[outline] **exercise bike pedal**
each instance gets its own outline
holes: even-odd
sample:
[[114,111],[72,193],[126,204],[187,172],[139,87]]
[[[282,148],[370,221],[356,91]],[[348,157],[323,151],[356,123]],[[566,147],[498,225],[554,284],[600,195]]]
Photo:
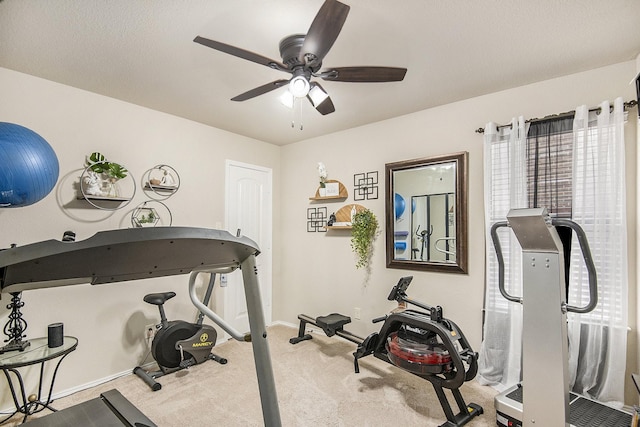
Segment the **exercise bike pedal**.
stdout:
[[191,358],[184,360],[179,363],[179,368],[182,369],[187,369],[191,367],[192,366],[196,365],[194,358]]
[[223,365],[228,363],[228,361],[226,358],[218,356],[212,353],[211,353],[208,358],[211,360],[218,362],[218,363]]

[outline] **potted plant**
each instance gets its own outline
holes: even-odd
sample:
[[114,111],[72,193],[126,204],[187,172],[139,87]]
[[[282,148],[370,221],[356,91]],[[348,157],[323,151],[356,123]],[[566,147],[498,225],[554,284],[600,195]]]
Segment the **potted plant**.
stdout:
[[106,160],[105,156],[98,152],[93,152],[86,160],[86,167],[92,171],[97,173],[106,175],[110,179],[117,180],[125,178],[128,172],[126,168],[119,164],[114,162],[110,162]]
[[102,180],[108,183],[107,187],[108,187],[105,195],[117,197],[118,193],[116,182],[121,179],[125,178],[127,176],[128,170],[123,166],[117,163],[107,161],[104,155],[98,152],[94,152],[86,158],[85,165],[87,169],[97,175],[102,177]]
[[356,268],[367,267],[373,252],[373,243],[378,233],[378,221],[374,213],[367,209],[355,213],[352,220],[351,239],[351,244],[352,250],[356,253],[357,257]]

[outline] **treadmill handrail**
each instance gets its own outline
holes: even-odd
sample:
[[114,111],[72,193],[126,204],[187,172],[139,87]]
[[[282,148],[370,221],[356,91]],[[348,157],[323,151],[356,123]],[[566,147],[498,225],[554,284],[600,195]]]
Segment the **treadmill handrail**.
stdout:
[[576,234],[581,250],[583,259],[587,268],[589,284],[589,301],[585,306],[581,307],[570,305],[566,306],[567,311],[584,314],[592,311],[597,305],[598,301],[597,278],[597,273],[586,235],[586,234],[580,225],[572,220],[561,218],[554,218],[552,221],[552,225],[557,226],[566,226],[571,228]]
[[505,288],[504,270],[505,270],[504,264],[504,260],[503,256],[500,242],[497,233],[497,229],[503,227],[509,227],[508,221],[498,221],[492,225],[490,232],[496,254],[497,258],[498,266],[498,284],[500,292],[504,298],[510,301],[515,302],[522,304],[522,297],[513,296],[508,293]]

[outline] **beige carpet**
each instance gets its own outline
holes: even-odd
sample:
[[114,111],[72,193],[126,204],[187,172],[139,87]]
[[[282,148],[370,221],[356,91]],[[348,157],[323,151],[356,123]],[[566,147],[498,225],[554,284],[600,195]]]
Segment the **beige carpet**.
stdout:
[[[313,334],[314,339],[294,345],[289,344],[288,339],[297,333],[297,329],[279,325],[269,328],[269,342],[283,426],[438,426],[447,421],[430,383],[371,356],[360,360],[360,374],[353,373],[353,353],[355,345],[337,337],[329,338],[320,334]],[[96,397],[102,392],[115,388],[159,426],[262,426],[263,422],[251,345],[234,341],[228,341],[214,348],[214,352],[230,361],[225,366],[212,361],[158,379],[163,388],[155,393],[137,376],[129,375],[55,401],[52,405],[59,410]],[[468,426],[495,426],[495,412],[493,405],[494,390],[472,381],[464,384],[461,390],[466,403],[475,402],[484,408],[484,414],[470,422]],[[5,426],[16,426],[22,419],[15,416]],[[457,413],[455,403],[451,397],[452,406]]]

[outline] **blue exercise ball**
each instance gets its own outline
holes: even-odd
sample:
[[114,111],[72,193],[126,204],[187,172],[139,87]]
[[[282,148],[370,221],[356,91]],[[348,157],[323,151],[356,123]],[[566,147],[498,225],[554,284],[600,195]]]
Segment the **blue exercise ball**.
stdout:
[[53,149],[46,140],[35,132],[22,126],[12,123],[0,122],[0,207],[16,207],[27,206],[35,203],[47,196],[56,184],[59,174],[59,164],[58,159]]
[[401,217],[405,210],[405,201],[403,197],[397,193],[395,193],[394,201],[395,209],[395,218],[398,219]]

